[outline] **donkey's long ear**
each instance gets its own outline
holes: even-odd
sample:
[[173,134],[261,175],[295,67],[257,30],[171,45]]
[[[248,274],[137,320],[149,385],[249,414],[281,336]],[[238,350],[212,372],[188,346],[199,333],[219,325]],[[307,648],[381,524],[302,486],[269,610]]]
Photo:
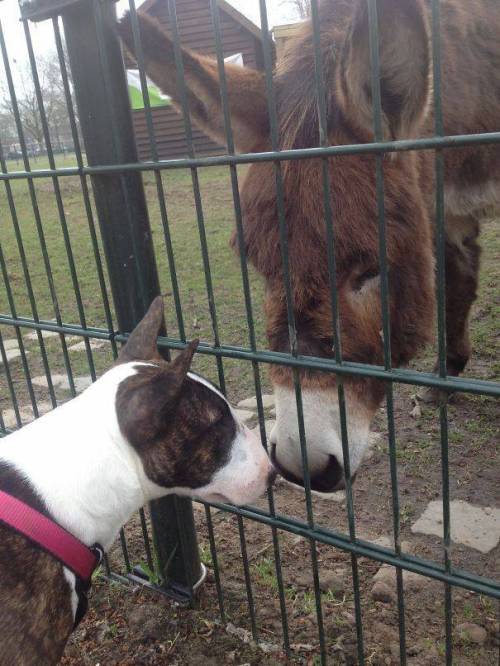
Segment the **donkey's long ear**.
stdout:
[[[412,137],[418,131],[427,110],[430,87],[429,27],[421,0],[377,0],[377,7],[379,43],[380,75],[384,139]],[[342,49],[338,72],[339,97],[346,117],[371,134],[373,129],[371,70],[367,0],[355,0],[355,7],[352,20]]]
[[117,360],[118,364],[136,360],[147,361],[155,361],[162,360],[157,347],[157,338],[163,324],[164,310],[164,305],[162,297],[158,296],[153,301],[144,317],[131,333],[127,342],[121,350]]
[[146,445],[155,439],[168,425],[169,416],[174,412],[188,371],[199,340],[193,340],[176,358],[172,363],[155,366],[142,366],[136,374],[128,378],[121,383],[118,390],[116,400],[117,415],[121,430],[130,442],[137,447]]
[[[257,145],[267,138],[269,130],[265,85],[263,75],[255,70],[226,63],[225,68],[230,112],[235,143],[240,152],[249,152],[256,149]],[[226,143],[217,64],[216,60],[183,48],[182,53],[185,80],[189,109],[196,124],[218,143]],[[181,110],[181,101],[177,80],[173,41],[156,20],[139,12],[138,17],[146,73],[163,92],[171,97],[177,110]],[[118,26],[119,33],[129,53],[135,58],[135,48],[130,15],[127,13]]]

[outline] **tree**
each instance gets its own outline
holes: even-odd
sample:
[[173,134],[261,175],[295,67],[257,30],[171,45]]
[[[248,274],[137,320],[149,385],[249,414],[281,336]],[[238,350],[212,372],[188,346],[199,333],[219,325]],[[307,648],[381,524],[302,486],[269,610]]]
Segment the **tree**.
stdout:
[[307,19],[310,15],[310,0],[282,0],[280,4],[283,6],[286,6],[290,8],[298,18],[303,19]]
[[4,155],[8,150],[10,145],[16,141],[16,130],[12,115],[12,114],[2,110],[0,110],[0,146],[2,147]]
[[[71,131],[58,57],[56,52],[51,52],[37,59],[37,69],[43,105],[47,120],[51,142],[55,150],[63,148],[64,143],[71,142]],[[45,142],[42,120],[31,70],[27,63],[17,69],[14,73],[17,103],[22,126],[28,144],[32,144],[34,149],[43,149]],[[0,121],[3,126],[5,118],[5,130],[0,129],[0,140],[7,140],[7,126],[11,133],[13,126],[13,105],[8,91],[4,85],[0,90]],[[17,137],[17,129],[14,129],[14,137]],[[6,124],[9,118],[11,123]]]

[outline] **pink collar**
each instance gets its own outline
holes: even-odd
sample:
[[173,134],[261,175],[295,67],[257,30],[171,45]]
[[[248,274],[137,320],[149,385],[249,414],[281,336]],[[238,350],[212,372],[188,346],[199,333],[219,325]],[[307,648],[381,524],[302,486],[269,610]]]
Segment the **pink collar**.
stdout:
[[52,520],[16,498],[0,490],[0,521],[24,536],[59,561],[83,581],[90,584],[92,574],[100,562],[102,550],[99,546],[89,548],[59,525]]

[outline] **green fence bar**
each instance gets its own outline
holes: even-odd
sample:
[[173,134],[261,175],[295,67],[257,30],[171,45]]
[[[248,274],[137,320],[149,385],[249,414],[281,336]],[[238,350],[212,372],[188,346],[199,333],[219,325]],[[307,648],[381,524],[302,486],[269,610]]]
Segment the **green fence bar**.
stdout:
[[[191,170],[191,175],[201,249],[208,303],[214,339],[214,344],[217,348],[220,343],[218,324],[208,248],[206,234],[197,167],[193,166]],[[175,0],[168,0],[168,13],[173,36],[177,81],[178,87],[180,91],[181,105],[185,131],[188,154],[190,158],[194,158],[194,151],[191,121],[190,117],[181,50],[180,36],[178,27]],[[216,359],[220,387],[223,393],[226,391],[222,357]]]
[[[384,192],[383,155],[377,153],[375,157],[377,208],[379,240],[380,277],[381,285],[381,302],[383,317],[382,328],[384,368],[390,372],[392,366],[391,351],[391,331],[389,303],[389,279],[388,274]],[[383,140],[382,121],[382,107],[380,83],[379,42],[377,8],[375,0],[367,0],[367,6],[369,22],[369,31],[371,71],[371,84],[373,104],[373,127],[375,141],[379,142]],[[385,385],[387,417],[392,504],[394,547],[397,555],[401,555],[400,532],[401,521],[400,516],[398,479],[397,472],[397,449],[394,416],[394,402],[393,385],[389,383]],[[406,666],[406,629],[404,595],[403,572],[401,568],[396,567],[396,581],[398,612],[399,642],[399,656],[401,665]]]
[[[237,166],[232,163],[229,167],[234,210],[245,307],[248,330],[249,344],[252,351],[256,351],[256,339],[251,291],[245,249],[241,204],[239,192]],[[227,150],[228,154],[235,155],[235,148],[229,106],[227,84],[225,71],[219,10],[216,0],[210,0],[210,8],[214,32],[221,99],[224,121]],[[274,561],[280,606],[281,620],[283,635],[283,644],[286,655],[291,658],[287,611],[281,564],[281,557],[278,530],[273,526],[271,530],[273,543]],[[257,403],[260,435],[263,446],[267,449],[267,439],[262,398],[261,377],[258,363],[253,361],[252,366]],[[267,491],[270,515],[275,515],[274,490],[270,487]]]

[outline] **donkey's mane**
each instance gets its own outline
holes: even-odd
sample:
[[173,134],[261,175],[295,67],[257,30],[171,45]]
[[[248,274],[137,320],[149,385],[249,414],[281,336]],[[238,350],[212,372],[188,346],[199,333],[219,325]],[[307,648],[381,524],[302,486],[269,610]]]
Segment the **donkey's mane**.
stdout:
[[[277,93],[280,140],[280,149],[297,149],[318,146],[320,141],[319,132],[318,96],[315,73],[315,43],[312,18],[303,23],[301,33],[287,44],[277,66],[275,78]],[[319,8],[319,22],[321,27],[320,46],[323,85],[328,123],[327,131],[338,122],[340,113],[339,108],[335,101],[335,64],[339,50],[345,37],[345,27],[352,12],[352,4],[346,0],[323,0]]]

